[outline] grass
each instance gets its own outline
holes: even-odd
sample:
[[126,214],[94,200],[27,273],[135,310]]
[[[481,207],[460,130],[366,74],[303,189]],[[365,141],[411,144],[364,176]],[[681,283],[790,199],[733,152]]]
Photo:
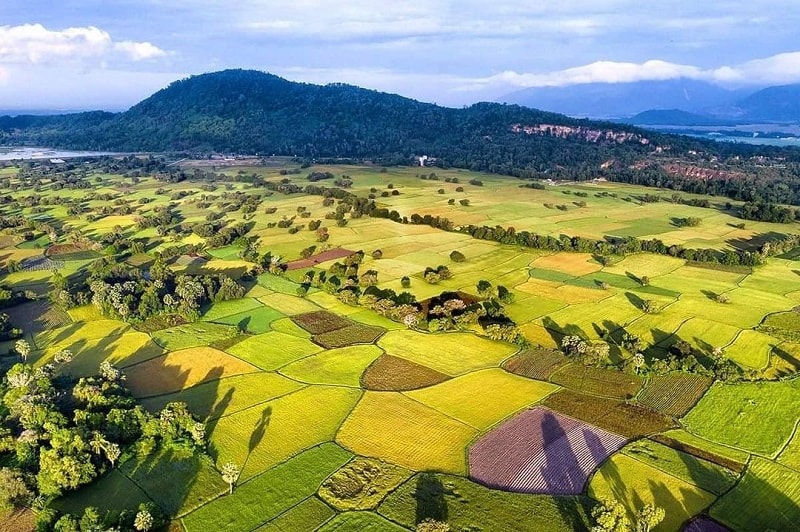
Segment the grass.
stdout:
[[736,487],[723,497],[711,508],[710,515],[733,530],[794,530],[800,521],[800,473],[768,460],[754,457],[743,478]]
[[314,341],[327,349],[332,349],[361,344],[370,344],[376,341],[385,332],[384,328],[357,323],[356,324],[328,332],[316,335],[312,337]]
[[528,349],[517,354],[505,361],[502,365],[503,369],[517,375],[539,380],[547,380],[550,375],[568,362],[567,358],[558,350],[541,349]]
[[[713,461],[722,462],[729,461],[731,469],[738,470],[743,469],[744,464],[748,461],[750,454],[744,451],[710,441],[689,432],[683,429],[672,429],[653,438],[667,438],[689,448],[698,450],[709,455],[706,459]],[[733,467],[732,463],[739,464],[739,468]],[[713,457],[720,457],[724,460],[720,460]],[[693,454],[702,454],[694,451]]]
[[209,347],[195,347],[166,354],[126,368],[127,386],[136,397],[144,397],[174,392],[203,382],[216,380],[234,375],[258,371],[255,367],[233,356]]
[[86,322],[74,323],[58,328],[45,330],[35,334],[33,338],[35,344],[39,349],[55,345],[65,345],[88,341],[94,339],[105,339],[114,336],[118,336],[131,329],[129,325],[121,321],[105,319],[99,319]]
[[310,300],[287,294],[277,292],[259,298],[258,300],[264,304],[273,308],[288,316],[300,314],[319,310],[321,308]]
[[660,432],[674,426],[673,422],[664,415],[652,410],[628,403],[600,397],[591,396],[568,390],[562,390],[548,396],[541,404],[559,412],[597,426],[610,432],[631,438]]
[[201,455],[182,456],[171,451],[162,450],[146,457],[134,457],[121,465],[120,470],[157,503],[166,514],[174,516],[181,516],[227,492],[228,486],[207,456]]
[[643,379],[637,376],[610,369],[585,366],[581,364],[573,364],[559,370],[552,375],[550,380],[556,384],[586,393],[611,397],[617,399],[629,399],[634,397],[643,386]]
[[725,348],[724,352],[727,357],[745,368],[762,369],[768,365],[770,354],[775,346],[779,343],[776,339],[761,332],[749,330],[743,330],[731,345]]
[[412,470],[432,470],[456,473],[466,473],[466,460],[464,450],[467,443],[478,433],[474,429],[439,412],[398,393],[384,392],[366,392],[337,435],[336,441],[347,448],[360,455],[382,459]]
[[452,376],[463,374],[473,370],[496,366],[515,351],[517,348],[506,343],[493,341],[467,333],[426,334],[410,330],[388,331],[377,344],[390,354],[401,357]]
[[411,398],[444,413],[477,429],[484,430],[517,411],[539,401],[559,388],[551,384],[530,380],[507,373],[501,369],[496,368],[473,372],[427,388],[405,393]]
[[377,514],[370,512],[347,512],[338,515],[324,525],[318,530],[321,532],[403,532],[409,530],[389,521]]
[[319,496],[332,507],[339,511],[364,510],[375,509],[384,498],[411,475],[410,471],[382,461],[369,458],[357,457],[325,480],[319,490]]
[[712,504],[716,499],[715,495],[696,486],[622,453],[614,455],[602,465],[590,481],[588,495],[595,499],[615,499],[620,502],[627,508],[629,516],[632,520],[640,508],[646,504],[653,504],[665,510],[665,518],[659,525],[652,529],[654,532],[679,530],[683,523]]
[[304,450],[324,442],[333,440],[337,430],[359,399],[361,392],[347,388],[320,386],[310,386],[290,394],[222,418],[210,427],[210,440],[215,450],[217,464],[220,465],[230,461],[242,465],[242,480],[248,479]]
[[275,292],[286,294],[294,296],[299,285],[299,284],[292,281],[286,278],[266,273],[258,276],[258,284],[266,288]]
[[78,491],[73,491],[56,500],[53,504],[55,508],[62,512],[81,516],[86,507],[96,507],[102,512],[110,512],[115,514],[123,510],[129,510],[136,511],[140,503],[153,502],[146,493],[117,469],[112,469],[111,471]]
[[785,466],[790,467],[800,472],[800,434],[796,431],[793,437],[783,450],[778,457],[778,462]]
[[792,311],[793,312],[783,312],[771,314],[765,318],[760,328],[761,331],[783,340],[794,342],[800,341],[800,313]]
[[711,387],[695,408],[682,420],[686,428],[698,435],[713,441],[751,452],[773,457],[782,448],[792,435],[800,413],[800,381],[796,381],[742,383],[734,385],[718,383]]
[[244,360],[264,370],[274,370],[294,361],[321,351],[322,348],[305,339],[278,332],[271,332],[247,338],[243,341],[228,348],[227,352]]
[[240,330],[256,334],[266,333],[272,330],[271,324],[275,321],[285,317],[282,313],[269,307],[264,306],[260,306],[251,310],[215,319],[213,322],[235,326]]
[[223,317],[242,313],[256,309],[262,306],[262,303],[249,297],[239,299],[214,303],[205,311],[202,317],[203,321],[218,321],[218,319]]
[[353,455],[333,444],[328,443],[313,448],[281,464],[250,481],[239,484],[232,495],[222,497],[189,514],[183,519],[183,523],[188,531],[227,530],[251,530],[288,510],[315,493],[319,485],[325,478],[347,462]]
[[309,497],[303,501],[267,523],[254,530],[261,532],[282,532],[294,530],[315,530],[336,515],[335,512],[327,505],[316,497]]
[[416,389],[434,385],[449,379],[447,375],[408,360],[390,355],[384,354],[374,361],[363,373],[361,379],[361,386],[368,390],[381,391],[403,391]]
[[362,373],[374,361],[383,354],[382,350],[373,345],[361,345],[328,350],[299,360],[281,368],[281,373],[296,380],[312,384],[327,384],[359,387]]
[[311,335],[306,331],[297,325],[289,318],[282,318],[271,323],[270,326],[273,331],[287,334],[301,338],[310,339]]
[[176,350],[207,345],[217,341],[236,336],[239,331],[237,327],[213,323],[201,322],[182,325],[158,331],[152,334],[153,340],[158,344],[168,350]]
[[622,449],[623,453],[637,460],[719,496],[728,491],[738,481],[738,475],[732,471],[719,465],[650,440],[644,439],[630,444]]
[[204,421],[230,415],[271,399],[297,391],[305,386],[275,373],[267,372],[260,372],[240,375],[197,385],[174,393],[148,398],[142,401],[143,406],[154,413],[173,401],[182,401],[186,403],[193,415]]
[[513,530],[544,530],[556,532],[561,531],[587,530],[590,524],[589,511],[591,504],[587,498],[580,496],[554,497],[545,495],[534,495],[511,493],[490,489],[458,476],[424,473],[412,477],[386,498],[379,508],[380,513],[395,522],[412,529],[423,518],[430,517],[447,521],[452,530],[485,530],[490,531]]

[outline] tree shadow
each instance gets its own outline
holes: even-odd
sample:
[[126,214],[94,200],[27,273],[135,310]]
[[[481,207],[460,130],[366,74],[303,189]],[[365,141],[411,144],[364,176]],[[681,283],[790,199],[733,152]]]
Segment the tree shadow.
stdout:
[[428,472],[423,472],[418,476],[415,489],[413,496],[416,502],[416,512],[415,523],[419,523],[426,519],[432,519],[442,522],[447,522],[449,514],[448,506],[445,496],[452,493],[446,489],[442,482],[434,473]]
[[645,303],[643,299],[636,294],[632,292],[625,292],[624,295],[633,306],[639,310],[644,311]]
[[710,290],[703,289],[702,288],[701,293],[710,300],[715,301],[719,294],[714,292]]
[[561,341],[564,336],[578,336],[583,339],[587,339],[588,335],[582,329],[580,326],[573,324],[560,325],[549,316],[545,316],[542,321],[546,330],[557,346],[561,346]]
[[625,274],[627,277],[634,281],[638,284],[641,285],[641,278],[629,271],[626,271]]

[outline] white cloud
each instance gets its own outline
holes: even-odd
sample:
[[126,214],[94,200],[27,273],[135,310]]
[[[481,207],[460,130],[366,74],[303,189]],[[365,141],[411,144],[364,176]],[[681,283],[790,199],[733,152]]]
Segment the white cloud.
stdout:
[[473,79],[461,86],[458,90],[471,91],[493,86],[508,86],[520,88],[541,87],[555,87],[594,83],[623,83],[650,80],[663,80],[683,78],[703,80],[724,85],[765,85],[800,82],[800,52],[788,52],[765,58],[753,60],[737,65],[705,69],[697,66],[680,64],[659,60],[651,60],[640,63],[605,61],[600,61],[577,67],[545,73],[518,73],[514,71],[507,71],[487,77]]
[[15,26],[0,26],[0,63],[19,63],[38,64],[59,61],[77,61],[96,60],[103,61],[114,58],[135,61],[139,61],[163,56],[167,53],[149,42],[139,42],[127,41],[115,42],[109,33],[93,26],[67,28],[62,30],[50,30],[39,24],[26,24]]

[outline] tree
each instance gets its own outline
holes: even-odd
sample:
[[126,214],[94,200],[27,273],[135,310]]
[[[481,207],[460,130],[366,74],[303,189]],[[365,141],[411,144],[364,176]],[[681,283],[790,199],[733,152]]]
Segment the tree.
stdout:
[[13,468],[0,468],[0,508],[14,508],[28,505],[34,494],[28,487],[23,476],[21,471]]
[[20,339],[14,344],[14,349],[21,358],[23,362],[26,362],[29,355],[31,351],[31,347],[29,343],[24,339]]
[[233,494],[232,493],[234,485],[238,479],[240,474],[240,470],[238,466],[234,463],[228,462],[222,466],[221,473],[223,480],[229,484],[229,493]]
[[145,532],[149,531],[153,526],[154,520],[151,514],[148,510],[144,509],[140,509],[137,513],[134,520],[134,529],[138,531]]
[[617,501],[611,500],[603,500],[600,504],[594,507],[591,513],[595,521],[595,526],[591,528],[591,532],[630,532],[632,527],[626,511],[625,507]]
[[403,276],[401,279],[401,284],[402,288],[409,288],[411,285],[411,279],[407,276]]
[[462,262],[466,260],[466,257],[460,251],[456,250],[455,250],[451,252],[449,256],[452,261],[458,263]]
[[651,504],[647,504],[638,512],[636,523],[636,532],[650,532],[651,529],[663,521],[665,514],[664,509],[655,506]]
[[641,276],[639,280],[640,284],[644,287],[648,286],[650,284],[650,280],[649,276]]
[[106,458],[110,461],[112,468],[116,466],[114,465],[121,455],[121,449],[119,445],[115,443],[109,443],[105,449]]
[[483,298],[488,298],[492,297],[493,293],[493,285],[489,281],[481,280],[477,283],[476,288],[479,296]]
[[723,293],[720,293],[715,296],[715,301],[719,303],[725,304],[729,304],[730,302],[730,298],[727,294]]

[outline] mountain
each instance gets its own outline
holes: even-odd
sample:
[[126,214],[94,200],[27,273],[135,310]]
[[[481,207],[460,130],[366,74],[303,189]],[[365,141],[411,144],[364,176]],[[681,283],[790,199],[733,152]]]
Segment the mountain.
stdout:
[[746,94],[740,91],[731,91],[706,82],[688,79],[646,81],[623,83],[593,83],[559,87],[530,88],[512,93],[500,99],[502,101],[569,115],[599,118],[626,118],[651,109],[678,109],[689,112],[700,112],[708,108],[729,105]]
[[763,89],[752,94],[736,102],[735,111],[750,122],[800,122],[800,84],[791,84],[793,85],[776,86]]
[[676,109],[663,110],[661,109],[654,109],[642,112],[630,118],[622,120],[625,123],[642,126],[656,126],[661,125],[684,126],[729,126],[734,125],[732,122],[708,116]]
[[369,158],[387,164],[411,162],[413,156],[425,154],[437,157],[439,165],[526,176],[541,172],[561,172],[573,177],[592,175],[613,161],[615,168],[625,168],[642,161],[660,146],[668,146],[671,154],[699,150],[717,154],[746,152],[746,148],[669,135],[625,125],[581,120],[515,105],[481,103],[462,109],[448,108],[389,94],[343,84],[317,85],[291,82],[267,73],[244,70],[230,70],[190,77],[173,83],[123,113],[88,112],[69,115],[0,117],[0,144],[47,146],[57,148],[106,151],[190,152],[204,154],[211,152],[296,156],[304,158]]

